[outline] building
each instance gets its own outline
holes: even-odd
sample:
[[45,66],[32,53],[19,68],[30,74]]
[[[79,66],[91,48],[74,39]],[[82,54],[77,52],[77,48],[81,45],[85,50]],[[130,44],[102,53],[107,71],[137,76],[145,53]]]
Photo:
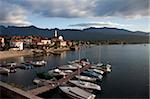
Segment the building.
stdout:
[[54,35],[55,36],[51,38],[51,40],[52,44],[59,47],[63,47],[67,46],[67,41],[65,41],[62,35],[58,36],[58,34],[57,30],[55,30]]
[[51,44],[51,40],[41,40],[41,43],[43,43],[43,45]]
[[11,48],[12,46],[11,50],[23,50],[24,49],[23,42],[19,41],[14,41],[12,42],[11,43]]

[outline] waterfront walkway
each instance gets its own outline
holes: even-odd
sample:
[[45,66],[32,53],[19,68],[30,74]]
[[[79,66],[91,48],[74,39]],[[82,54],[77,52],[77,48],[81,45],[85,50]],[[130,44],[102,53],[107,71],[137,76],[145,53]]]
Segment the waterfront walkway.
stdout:
[[29,90],[28,93],[35,95],[41,94],[45,92],[55,88],[59,86],[60,85],[64,85],[65,84],[76,75],[77,75],[87,69],[91,67],[91,65],[87,65],[82,68],[77,70],[64,78],[62,78],[48,85],[44,86]]
[[[1,94],[5,94],[11,98],[18,99],[43,99],[39,97],[31,94],[32,93],[27,93],[27,92],[20,89],[12,86],[0,81],[0,88]],[[1,98],[3,98],[2,96]]]

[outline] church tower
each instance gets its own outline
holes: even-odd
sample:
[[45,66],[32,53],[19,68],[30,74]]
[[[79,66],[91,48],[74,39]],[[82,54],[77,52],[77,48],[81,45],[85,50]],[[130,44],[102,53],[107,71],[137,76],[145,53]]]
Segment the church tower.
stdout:
[[54,35],[54,37],[57,37],[58,36],[57,31],[58,30],[55,30]]

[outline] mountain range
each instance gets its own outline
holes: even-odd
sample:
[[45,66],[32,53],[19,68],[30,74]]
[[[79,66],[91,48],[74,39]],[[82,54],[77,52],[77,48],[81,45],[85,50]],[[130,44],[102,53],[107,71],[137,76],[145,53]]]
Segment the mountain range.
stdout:
[[149,41],[149,33],[147,32],[135,31],[135,32],[123,29],[111,28],[106,27],[100,28],[96,28],[92,27],[81,30],[75,29],[56,29],[58,28],[52,29],[47,29],[38,28],[34,26],[19,27],[13,26],[4,27],[6,26],[0,26],[0,35],[17,36],[19,35],[22,36],[37,35],[35,36],[49,37],[47,38],[53,37],[54,33],[54,30],[56,30],[58,31],[58,35],[63,35],[64,38],[70,40],[124,40],[128,42],[135,43],[148,43]]

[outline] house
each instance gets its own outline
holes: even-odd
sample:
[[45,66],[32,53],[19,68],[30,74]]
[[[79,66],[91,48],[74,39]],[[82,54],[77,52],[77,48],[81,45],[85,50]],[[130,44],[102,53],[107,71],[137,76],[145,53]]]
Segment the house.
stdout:
[[11,47],[13,47],[9,50],[23,50],[24,49],[23,42],[19,41],[12,41],[11,43]]
[[45,39],[41,40],[41,43],[43,43],[43,45],[51,44],[51,40],[45,40],[47,39],[43,40]]

